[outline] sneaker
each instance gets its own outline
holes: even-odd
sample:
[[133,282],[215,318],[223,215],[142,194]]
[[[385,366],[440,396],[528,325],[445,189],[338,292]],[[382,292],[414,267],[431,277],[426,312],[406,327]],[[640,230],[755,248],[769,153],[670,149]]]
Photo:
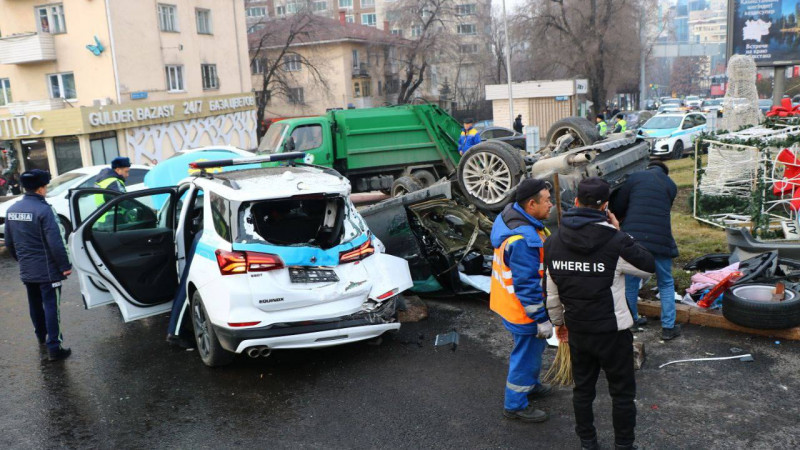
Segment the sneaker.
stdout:
[[50,351],[48,357],[49,361],[56,361],[63,360],[67,358],[71,355],[71,348],[66,348],[61,347],[55,351]]
[[585,439],[581,439],[581,450],[600,450],[600,448],[596,436],[595,438],[587,440]]
[[548,417],[547,413],[541,410],[536,409],[533,405],[529,405],[525,410],[511,410],[505,409],[503,414],[505,418],[520,420],[524,422],[533,422],[537,423],[546,421]]
[[675,324],[673,328],[662,328],[662,340],[671,340],[681,335],[681,324]]
[[634,324],[637,326],[643,326],[647,325],[648,321],[646,317],[642,316],[639,316],[638,318],[634,320]]
[[528,394],[528,399],[541,398],[546,397],[552,393],[552,385],[541,383],[543,384],[537,384]]

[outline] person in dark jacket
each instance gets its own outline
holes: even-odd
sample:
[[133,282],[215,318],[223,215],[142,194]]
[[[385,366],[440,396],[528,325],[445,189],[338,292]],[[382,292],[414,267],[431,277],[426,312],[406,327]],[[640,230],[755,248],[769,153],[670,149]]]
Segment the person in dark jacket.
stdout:
[[548,217],[552,204],[548,185],[540,179],[525,179],[519,185],[516,192],[516,201],[508,205],[495,220],[490,236],[494,251],[490,292],[490,309],[501,316],[503,325],[513,336],[514,344],[509,360],[509,369],[505,391],[504,414],[506,418],[530,422],[541,422],[547,420],[547,414],[529,403],[529,399],[540,398],[550,393],[552,388],[539,380],[542,355],[548,338],[552,335],[552,327],[545,308],[542,282],[544,255],[541,247],[549,233],[541,221]]
[[16,172],[13,172],[8,180],[8,191],[13,195],[17,195],[21,194],[21,190],[20,181],[18,176]]
[[122,193],[126,192],[125,180],[129,177],[131,164],[129,158],[125,157],[117,157],[112,160],[110,168],[105,168],[99,173],[95,179],[95,187],[102,189],[107,189],[116,191]]
[[54,209],[44,200],[51,177],[49,173],[35,168],[22,174],[21,183],[26,192],[23,199],[11,206],[6,214],[5,237],[5,244],[13,258],[19,262],[21,280],[25,284],[28,296],[30,315],[39,344],[46,344],[50,361],[66,359],[71,353],[71,349],[62,347],[62,337],[60,321],[60,297],[62,281],[71,274],[71,266],[63,237],[63,231]]
[[522,118],[521,114],[516,117],[516,118],[513,125],[513,129],[517,132],[519,133],[523,133],[523,127]]
[[[680,325],[675,324],[676,315],[674,282],[672,274],[672,259],[678,256],[678,249],[671,230],[670,210],[677,194],[677,186],[668,176],[669,170],[663,162],[653,161],[646,170],[631,174],[612,199],[612,210],[620,219],[622,229],[653,254],[656,261],[656,274],[661,306],[662,339],[670,340],[680,335]],[[642,325],[646,323],[646,319],[638,317],[637,302],[641,279],[632,276],[626,278],[626,295],[629,306],[638,324]]]
[[628,235],[620,231],[615,216],[607,212],[610,185],[599,177],[591,177],[579,182],[575,207],[563,214],[559,228],[545,243],[547,308],[551,322],[557,327],[556,334],[562,342],[568,342],[574,378],[573,403],[577,432],[583,449],[598,449],[592,404],[596,394],[596,384],[601,368],[605,373],[612,402],[612,414],[616,449],[633,449],[635,439],[634,431],[636,418],[633,337],[629,329],[633,324],[633,317],[626,303],[623,274],[646,276],[655,271],[655,263],[651,254]]

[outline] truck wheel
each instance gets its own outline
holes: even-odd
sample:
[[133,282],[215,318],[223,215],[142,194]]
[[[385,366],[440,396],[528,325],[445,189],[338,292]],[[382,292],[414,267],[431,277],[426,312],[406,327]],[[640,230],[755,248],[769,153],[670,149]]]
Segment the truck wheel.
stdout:
[[726,291],[723,296],[722,308],[723,316],[731,322],[741,326],[758,329],[786,329],[800,325],[800,296],[797,292],[787,288],[784,301],[778,302],[771,301],[771,294],[775,284],[752,283],[748,284],[736,285]]
[[436,182],[436,178],[433,173],[427,170],[419,170],[412,172],[412,177],[416,179],[423,188],[428,188]]
[[575,139],[568,148],[575,148],[590,145],[601,139],[595,125],[585,118],[577,117],[568,117],[554,123],[547,132],[546,140],[548,145],[555,146],[558,139],[566,134],[571,134]]
[[423,189],[422,185],[415,178],[407,176],[403,176],[395,180],[392,185],[391,194],[392,197],[397,197]]
[[224,366],[231,363],[234,358],[234,354],[222,348],[211,324],[199,292],[195,291],[192,297],[191,304],[191,311],[193,328],[198,352],[204,364],[210,367]]
[[524,173],[525,164],[517,149],[508,144],[498,141],[485,141],[470,148],[465,154],[460,161],[457,174],[459,186],[472,203],[481,209],[493,212],[499,212],[512,200],[514,190],[519,183]]

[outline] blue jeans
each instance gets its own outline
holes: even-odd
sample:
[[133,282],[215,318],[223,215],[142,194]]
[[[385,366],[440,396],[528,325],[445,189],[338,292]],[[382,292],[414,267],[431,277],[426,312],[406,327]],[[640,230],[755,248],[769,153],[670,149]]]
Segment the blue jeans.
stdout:
[[514,344],[509,360],[509,370],[505,392],[505,400],[504,405],[505,409],[517,411],[527,408],[528,404],[527,394],[537,385],[541,383],[539,379],[541,368],[542,355],[546,345],[546,341],[531,334],[518,334],[512,333]]
[[[657,284],[661,303],[661,314],[662,328],[673,328],[676,316],[676,311],[674,282],[671,271],[672,263],[672,258],[655,256],[655,260]],[[626,299],[634,320],[638,317],[637,299],[639,290],[640,278],[630,275],[626,275]]]

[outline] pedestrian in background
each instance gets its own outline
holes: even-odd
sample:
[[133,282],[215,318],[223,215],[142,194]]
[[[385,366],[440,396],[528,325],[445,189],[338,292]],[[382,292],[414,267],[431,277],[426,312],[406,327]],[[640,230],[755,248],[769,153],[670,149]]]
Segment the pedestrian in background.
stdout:
[[21,189],[19,177],[15,171],[10,176],[8,180],[8,191],[13,195],[17,195],[21,194]]
[[523,133],[523,127],[522,118],[521,114],[516,117],[516,118],[513,125],[513,129],[517,132],[519,133]]
[[477,131],[473,126],[474,122],[473,118],[466,118],[463,122],[463,127],[459,139],[458,150],[461,155],[465,154],[467,150],[480,142],[480,137]]
[[604,137],[606,136],[608,131],[608,127],[604,117],[601,113],[596,116],[596,128],[600,137]]
[[30,315],[39,343],[47,346],[49,361],[63,360],[71,355],[71,349],[62,347],[62,336],[60,320],[60,302],[62,281],[71,274],[71,266],[63,237],[63,230],[53,208],[45,199],[47,188],[51,178],[49,173],[35,168],[22,174],[20,181],[26,193],[21,200],[10,207],[6,214],[5,237],[5,244],[13,258],[19,262],[21,279],[27,289]]
[[525,179],[518,186],[514,203],[508,205],[496,219],[491,232],[491,240],[494,250],[490,291],[490,308],[501,316],[503,325],[512,334],[514,342],[509,361],[509,369],[505,391],[504,414],[506,418],[532,422],[544,422],[549,416],[529,403],[529,399],[540,398],[549,394],[553,388],[540,382],[541,361],[547,338],[552,335],[552,327],[545,308],[542,282],[544,263],[543,244],[549,233],[541,221],[548,217],[552,206],[548,184],[538,179]]
[[558,230],[545,242],[547,293],[547,308],[560,340],[568,342],[574,379],[573,402],[577,433],[583,450],[599,450],[592,406],[596,395],[596,384],[601,368],[605,373],[612,402],[612,416],[616,450],[634,449],[636,416],[633,336],[629,329],[633,324],[633,317],[626,303],[623,273],[646,277],[656,269],[652,255],[625,233],[620,231],[614,214],[608,214],[609,184],[601,178],[591,177],[579,182],[575,207],[564,213]]
[[[631,174],[612,199],[612,210],[620,219],[622,230],[629,234],[655,257],[657,283],[661,305],[662,340],[672,340],[681,334],[680,324],[675,324],[676,314],[674,281],[672,273],[672,259],[678,256],[678,248],[671,231],[671,209],[677,194],[677,186],[668,175],[670,169],[659,160],[650,163],[646,170]],[[626,277],[626,297],[630,308],[638,325],[646,325],[647,319],[638,317],[637,303],[641,280],[634,276]]]
[[616,122],[614,130],[614,133],[623,133],[628,130],[627,129],[627,122],[624,118],[623,114],[620,113],[616,115]]

